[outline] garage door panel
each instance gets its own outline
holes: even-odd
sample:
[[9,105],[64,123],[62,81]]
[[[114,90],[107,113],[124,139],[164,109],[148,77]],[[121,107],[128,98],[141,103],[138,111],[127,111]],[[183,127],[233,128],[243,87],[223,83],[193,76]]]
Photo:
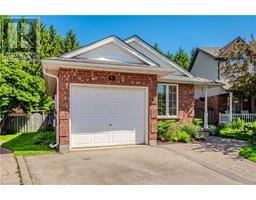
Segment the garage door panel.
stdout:
[[[103,122],[101,122],[96,124],[92,122],[93,123],[85,123],[82,121],[80,122],[84,124],[81,124],[77,122],[72,125],[77,127],[72,128],[72,133],[81,132],[93,132],[91,131],[100,132],[116,130],[119,131],[125,130],[126,131],[132,130],[135,128],[140,130],[140,128],[141,124],[139,122],[135,121],[130,121],[126,120],[126,123],[128,124],[123,123],[113,122],[113,119],[110,126],[110,122],[101,123]],[[79,131],[79,130],[83,130],[84,131]],[[116,120],[119,121],[121,120]],[[125,124],[125,128],[124,126]],[[131,124],[132,123],[134,124]]]
[[[135,116],[138,114],[144,115],[144,113],[141,109],[139,105],[143,105],[143,103],[137,102],[133,104],[140,104],[133,107],[129,105],[125,104],[121,105],[111,105],[111,106],[108,104],[100,105],[94,106],[96,105],[87,106],[83,106],[83,110],[82,110],[79,108],[74,108],[72,111],[76,113],[77,115],[81,115],[88,116],[89,113],[91,117],[96,116],[102,115],[109,115],[110,112],[112,115],[119,114],[124,114],[128,116]],[[81,105],[85,102],[80,102],[82,103],[76,103],[77,105]],[[132,104],[132,102],[129,103]],[[124,108],[125,105],[125,110]],[[86,103],[88,103],[87,101]]]
[[118,143],[123,144],[127,143],[127,139],[128,139],[127,137],[128,133],[124,131],[119,131],[115,132],[112,132],[112,142],[115,143],[120,144]]
[[91,143],[91,139],[89,134],[79,134],[75,136],[72,136],[72,140],[74,145],[80,145],[89,144]]
[[140,144],[145,143],[145,103],[146,105],[145,98],[146,92],[144,88],[117,88],[105,87],[71,86],[71,101],[70,105],[71,115],[71,134],[72,148],[81,147],[106,146],[111,145],[134,144]]
[[111,143],[111,136],[108,132],[106,133],[95,133],[91,134],[91,136],[93,139],[94,144],[106,144]]

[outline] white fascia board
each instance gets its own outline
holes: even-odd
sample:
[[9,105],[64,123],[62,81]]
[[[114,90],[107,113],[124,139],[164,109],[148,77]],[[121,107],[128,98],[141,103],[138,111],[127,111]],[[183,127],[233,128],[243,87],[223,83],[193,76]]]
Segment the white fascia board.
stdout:
[[89,70],[95,70],[110,71],[125,72],[136,73],[151,74],[155,74],[159,77],[166,75],[170,72],[169,71],[165,69],[155,67],[143,66],[131,66],[119,64],[119,63],[115,65],[99,63],[85,62],[78,62],[54,60],[48,60],[46,59],[41,61],[45,69],[53,71],[58,72],[59,68],[71,68]]
[[159,58],[163,60],[173,67],[177,69],[179,71],[188,76],[192,78],[195,77],[192,74],[185,70],[181,67],[175,63],[171,61],[164,56],[160,54],[160,53],[155,50],[151,49],[153,48],[149,46],[142,41],[138,38],[137,37],[133,37],[127,40],[124,41],[129,44],[130,43],[134,41],[135,41],[141,44],[142,46],[153,54],[157,56]]
[[174,80],[170,79],[164,79],[160,78],[156,81],[158,81],[158,83],[182,83],[187,84],[202,85],[208,85],[209,87],[213,86],[212,87],[220,86],[223,84],[212,82],[207,82],[192,80],[191,81],[187,80],[182,80],[172,79]]
[[157,66],[157,64],[152,61],[135,50],[124,42],[117,38],[113,36],[110,37],[102,40],[101,40],[92,44],[78,49],[62,55],[59,57],[66,58],[72,58],[95,49],[113,42],[114,43],[119,47],[125,50],[130,54],[136,57],[146,63],[152,66]]

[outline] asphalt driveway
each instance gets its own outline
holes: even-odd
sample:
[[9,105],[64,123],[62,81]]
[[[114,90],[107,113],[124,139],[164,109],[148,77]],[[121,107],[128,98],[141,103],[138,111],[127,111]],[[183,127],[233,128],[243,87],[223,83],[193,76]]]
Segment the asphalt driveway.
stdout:
[[207,147],[207,141],[206,143],[186,144],[181,144],[159,145],[154,147],[150,146],[141,146],[122,148],[105,149],[73,152],[66,154],[59,154],[32,156],[25,157],[25,161],[27,165],[33,184],[255,184],[256,180],[256,164],[238,157],[234,159],[231,155],[222,153],[222,150],[216,151],[212,151],[212,147]]

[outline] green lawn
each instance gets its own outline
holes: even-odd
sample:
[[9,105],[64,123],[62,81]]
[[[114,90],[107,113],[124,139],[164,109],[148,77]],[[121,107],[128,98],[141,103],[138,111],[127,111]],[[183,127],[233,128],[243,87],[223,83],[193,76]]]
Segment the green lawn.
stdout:
[[240,150],[239,154],[248,159],[252,161],[256,162],[256,145],[247,145],[249,146],[242,147]]
[[53,153],[56,151],[55,150],[48,147],[48,145],[37,145],[33,143],[33,138],[39,133],[35,132],[32,132],[34,133],[29,133],[5,135],[0,135],[0,141],[4,142],[2,145],[2,147],[12,150],[15,155],[20,156],[34,155],[43,154]]
[[[219,136],[227,138],[237,139],[245,141],[247,141],[250,143],[254,142],[253,141],[253,136],[252,132],[245,132],[242,130],[225,127],[226,128],[222,128],[219,133]],[[247,159],[251,160],[255,162],[256,162],[256,145],[250,144],[241,148],[239,154]]]
[[0,141],[3,142],[7,142],[15,138],[21,134],[19,133],[15,134],[3,135],[0,135]]
[[253,134],[251,133],[247,133],[242,131],[238,129],[224,128],[220,130],[219,136],[229,138],[242,140],[250,142],[254,141],[253,140]]

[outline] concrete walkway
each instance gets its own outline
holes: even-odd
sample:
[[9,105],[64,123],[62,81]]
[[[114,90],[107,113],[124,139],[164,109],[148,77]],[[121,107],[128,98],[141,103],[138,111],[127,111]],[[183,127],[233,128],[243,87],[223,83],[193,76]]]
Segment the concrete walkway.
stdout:
[[233,179],[246,184],[256,184],[256,163],[243,158],[244,157],[239,156],[239,151],[240,147],[247,145],[247,142],[231,139],[210,136],[206,137],[206,141],[202,142],[198,142],[185,144],[179,143],[168,145],[159,145],[159,147],[188,159],[199,164]]
[[14,156],[13,155],[10,150],[5,149],[0,146],[0,184],[3,185],[9,185],[14,184],[18,185],[20,184],[20,180],[18,170],[17,163]]

